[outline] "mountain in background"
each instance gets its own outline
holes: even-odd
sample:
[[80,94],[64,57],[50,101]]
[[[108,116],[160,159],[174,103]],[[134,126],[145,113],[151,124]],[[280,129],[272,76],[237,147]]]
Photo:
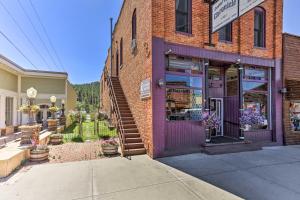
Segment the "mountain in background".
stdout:
[[77,94],[77,100],[82,107],[84,107],[87,112],[91,112],[97,110],[97,109],[99,105],[99,96],[100,84],[98,81],[96,82],[81,84],[74,84],[73,86]]

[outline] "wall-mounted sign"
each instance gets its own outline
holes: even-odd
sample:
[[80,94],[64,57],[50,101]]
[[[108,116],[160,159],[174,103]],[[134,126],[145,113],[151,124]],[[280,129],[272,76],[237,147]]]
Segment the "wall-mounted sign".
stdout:
[[143,99],[151,97],[151,83],[150,79],[146,79],[141,82],[140,91],[140,95],[141,99]]
[[264,2],[264,0],[238,0],[240,1],[239,6],[239,16],[242,16],[243,15],[252,9]]
[[212,9],[212,32],[215,32],[234,20],[238,17],[238,0],[220,0],[213,4]]
[[236,19],[243,15],[255,7],[259,5],[265,1],[266,0],[217,0],[212,6],[212,14],[211,12],[212,18],[212,33],[213,33],[219,30]]

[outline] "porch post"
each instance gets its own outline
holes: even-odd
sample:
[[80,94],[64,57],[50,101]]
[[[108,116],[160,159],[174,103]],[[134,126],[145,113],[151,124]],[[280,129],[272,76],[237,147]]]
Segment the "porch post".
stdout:
[[[243,69],[244,71],[243,66],[242,64],[237,64],[238,68],[239,78],[239,93],[238,91],[239,99],[239,108],[240,114],[239,112],[239,116],[240,118],[244,110],[243,103]],[[244,140],[244,136],[242,128],[240,123],[240,119],[239,121],[239,133],[240,139]]]
[[[208,76],[209,60],[205,60],[204,63],[204,84],[205,88],[204,86],[205,103],[205,110],[206,112],[210,112],[210,107],[209,103],[210,105],[209,98],[209,93]],[[208,129],[205,127],[206,144],[207,142],[208,144],[211,140],[211,136],[210,129]]]

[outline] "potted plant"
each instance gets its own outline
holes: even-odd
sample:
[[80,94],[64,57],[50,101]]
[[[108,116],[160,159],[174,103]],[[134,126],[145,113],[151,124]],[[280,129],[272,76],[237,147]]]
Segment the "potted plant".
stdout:
[[30,161],[36,162],[40,162],[43,161],[48,160],[49,152],[49,147],[48,149],[47,145],[36,145],[33,140],[33,147],[30,151]]
[[203,116],[202,121],[205,128],[206,134],[206,142],[210,142],[211,141],[211,137],[210,132],[211,130],[216,129],[220,126],[221,122],[219,118],[217,116],[215,112],[211,112],[205,111],[203,114]]
[[108,140],[103,140],[101,144],[103,154],[106,155],[116,155],[118,153],[118,149],[119,145],[117,141],[114,139],[106,139]]
[[265,120],[266,120],[265,116],[262,115],[258,112],[252,109],[247,109],[243,111],[240,118],[240,124],[243,131],[249,131],[252,129],[257,129],[264,125]]
[[59,133],[55,133],[57,134],[51,134],[50,139],[50,143],[53,145],[58,145],[63,143],[63,135]]

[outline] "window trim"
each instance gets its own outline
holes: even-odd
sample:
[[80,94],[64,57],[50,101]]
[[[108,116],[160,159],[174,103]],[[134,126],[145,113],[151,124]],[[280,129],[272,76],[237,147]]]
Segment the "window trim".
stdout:
[[175,2],[175,33],[190,37],[193,36],[192,29],[192,0],[187,0],[188,2],[188,14],[187,12],[188,20],[188,31],[186,32],[178,30],[177,29],[177,13],[176,4],[176,0],[174,0]]
[[136,40],[137,38],[137,20],[136,11],[137,9],[135,8],[132,15],[132,19],[131,24],[132,22],[132,28],[131,26],[132,30],[132,40]]
[[[254,28],[253,26],[254,30],[253,29],[254,37],[254,47],[256,48],[265,49],[266,47],[266,18],[267,20],[266,15],[266,10],[264,8],[260,7],[256,7],[254,10]],[[262,33],[261,32],[262,36],[262,45],[260,46],[261,45],[256,45],[256,40],[255,35],[256,31],[260,31],[255,28],[255,23],[256,15],[258,14],[262,14],[263,19],[262,24],[262,31],[261,29]]]
[[120,43],[120,51],[119,60],[119,64],[120,70],[122,68],[123,64],[123,38],[121,38]]
[[[218,41],[224,43],[228,43],[232,44],[233,42],[233,36],[232,38],[233,32],[233,23],[231,22],[225,26],[218,31],[219,32]],[[229,25],[230,25],[230,40],[227,40],[226,37],[226,32],[228,31],[226,31]],[[224,28],[225,30],[225,39],[221,39],[220,36],[220,31]]]

